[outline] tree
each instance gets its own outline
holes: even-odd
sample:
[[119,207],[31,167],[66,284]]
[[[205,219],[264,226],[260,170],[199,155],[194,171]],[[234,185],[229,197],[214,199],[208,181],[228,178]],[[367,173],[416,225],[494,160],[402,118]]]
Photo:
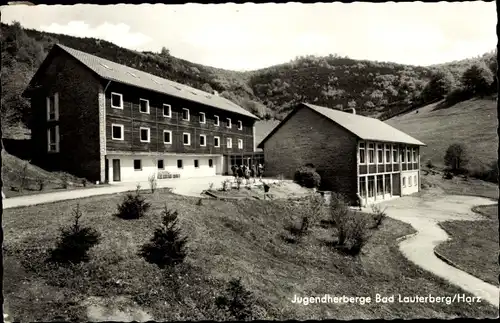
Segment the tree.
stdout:
[[167,58],[170,57],[170,50],[165,47],[162,47],[160,54],[162,56]]
[[436,99],[440,99],[450,93],[455,86],[456,81],[454,77],[449,70],[445,69],[441,69],[436,72],[432,75],[430,80],[425,86],[423,90],[422,95],[425,101],[430,101]]
[[204,91],[210,93],[214,93],[213,90],[213,88],[209,85],[211,84],[205,83],[204,83],[201,88]]
[[375,103],[376,104],[380,102],[380,99],[381,101],[383,97],[383,93],[382,91],[377,89],[378,90],[374,90],[371,94],[370,97]]
[[444,157],[444,161],[445,165],[449,167],[451,171],[456,173],[465,170],[465,167],[468,163],[468,155],[466,149],[464,145],[457,143],[453,143],[455,144],[450,145],[447,150]]
[[350,100],[348,103],[348,108],[352,109],[355,108],[356,108],[356,101],[354,100]]
[[374,108],[375,106],[375,104],[374,103],[370,101],[366,101],[364,104],[365,107],[370,110]]
[[493,74],[484,62],[479,62],[474,64],[465,71],[462,76],[462,82],[465,88],[473,94],[476,95],[482,95],[487,94],[490,90],[491,85],[494,80]]
[[142,246],[140,253],[148,262],[156,264],[161,268],[168,266],[174,266],[184,261],[187,253],[186,248],[187,238],[182,236],[179,228],[178,227],[178,212],[169,210],[165,204],[164,210],[162,212],[162,219],[161,226],[155,230],[151,241]]

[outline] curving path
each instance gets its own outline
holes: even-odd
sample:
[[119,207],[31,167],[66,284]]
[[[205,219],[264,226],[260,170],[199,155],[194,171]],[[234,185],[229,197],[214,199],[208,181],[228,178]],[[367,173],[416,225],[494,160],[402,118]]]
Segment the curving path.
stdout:
[[408,259],[422,268],[460,287],[473,295],[480,297],[498,308],[499,304],[499,287],[485,282],[476,277],[445,263],[434,254],[434,248],[441,243],[449,239],[447,233],[439,227],[438,223],[451,220],[479,220],[484,218],[470,210],[475,206],[495,204],[499,203],[487,198],[468,196],[446,195],[444,196],[431,196],[415,197],[409,196],[385,202],[379,203],[383,207],[387,206],[386,214],[390,217],[405,222],[411,225],[418,231],[416,235],[410,237],[400,242],[400,250]]

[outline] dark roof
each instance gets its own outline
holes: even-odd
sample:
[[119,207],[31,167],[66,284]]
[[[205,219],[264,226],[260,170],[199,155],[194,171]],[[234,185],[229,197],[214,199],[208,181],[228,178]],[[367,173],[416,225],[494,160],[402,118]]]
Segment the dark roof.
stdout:
[[199,103],[259,120],[259,118],[243,108],[227,99],[186,85],[168,80],[133,68],[110,61],[60,44],[55,45],[60,48],[82,63],[88,68],[104,79],[110,80],[161,93]]
[[258,147],[262,148],[263,144],[300,108],[305,107],[310,109],[316,112],[339,125],[363,140],[377,141],[397,143],[402,143],[414,145],[425,146],[425,144],[418,140],[380,120],[355,114],[318,106],[307,103],[301,103],[270,133],[259,143]]

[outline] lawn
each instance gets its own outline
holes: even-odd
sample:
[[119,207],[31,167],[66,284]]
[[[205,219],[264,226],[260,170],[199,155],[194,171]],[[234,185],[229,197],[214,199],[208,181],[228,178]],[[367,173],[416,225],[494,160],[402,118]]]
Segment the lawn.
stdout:
[[[343,255],[328,247],[333,230],[317,221],[311,224],[310,233],[298,244],[287,243],[281,237],[285,223],[297,220],[295,212],[300,213],[300,205],[284,200],[267,201],[253,200],[226,201],[203,199],[180,196],[164,191],[144,194],[153,205],[147,216],[138,220],[123,220],[112,216],[121,200],[121,195],[100,196],[78,200],[84,215],[81,221],[84,225],[91,225],[103,234],[101,243],[92,249],[90,262],[65,268],[46,263],[47,249],[55,245],[60,225],[70,225],[70,212],[77,201],[67,201],[22,208],[5,210],[3,217],[4,239],[4,294],[8,311],[15,321],[86,320],[89,299],[111,302],[120,296],[122,306],[139,307],[156,320],[189,320],[214,319],[213,304],[215,296],[220,294],[230,279],[241,276],[243,284],[254,294],[257,301],[257,314],[259,319],[361,319],[485,317],[496,317],[499,311],[485,303],[416,303],[322,304],[299,305],[291,302],[294,296],[315,296],[320,295],[374,297],[376,292],[386,296],[401,294],[406,296],[419,295],[446,296],[464,292],[407,261],[398,249],[396,239],[414,231],[409,225],[387,218],[380,228],[370,230],[370,239],[358,257]],[[159,223],[159,212],[166,201],[171,208],[179,211],[180,224],[189,241],[189,252],[186,264],[174,271],[162,270],[146,262],[137,255],[139,247],[150,239],[154,229]]]
[[438,246],[436,250],[464,270],[477,277],[487,282],[498,286],[499,269],[498,264],[499,228],[498,213],[498,205],[477,207],[477,212],[485,216],[485,221],[453,221],[440,223],[440,226],[451,236],[451,240],[443,243]]

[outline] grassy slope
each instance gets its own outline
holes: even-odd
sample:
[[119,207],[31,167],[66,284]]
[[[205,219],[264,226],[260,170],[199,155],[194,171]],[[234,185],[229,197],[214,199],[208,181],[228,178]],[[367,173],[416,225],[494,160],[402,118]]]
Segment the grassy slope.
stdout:
[[497,102],[492,99],[472,99],[457,104],[449,108],[436,110],[437,103],[418,109],[418,114],[414,111],[388,120],[387,123],[403,131],[427,144],[427,147],[423,147],[421,160],[423,164],[430,158],[435,165],[442,166],[444,154],[449,145],[456,142],[465,144],[470,156],[470,167],[474,168],[489,164],[496,159],[498,155],[497,114]]
[[[66,173],[60,172],[50,172],[29,163],[26,175],[27,181],[27,188],[25,188],[23,192],[11,190],[11,187],[19,188],[21,185],[21,179],[20,174],[26,162],[26,161],[14,156],[4,150],[1,152],[2,162],[3,193],[8,197],[41,193],[52,191],[62,190],[62,180],[65,175],[68,176],[68,180],[71,182],[68,189],[77,188],[82,188],[81,179]],[[39,192],[38,188],[37,179],[44,179],[44,190]],[[91,187],[92,183],[86,183],[87,187]]]
[[[183,197],[162,192],[155,196],[146,193],[147,198],[153,201],[153,213],[140,220],[128,222],[111,217],[121,199],[120,195],[95,197],[79,200],[84,213],[83,223],[91,224],[103,234],[103,242],[92,251],[92,261],[71,269],[49,269],[41,262],[44,250],[54,245],[59,226],[70,223],[69,213],[75,202],[69,201],[32,207],[6,210],[4,216],[6,281],[15,283],[7,283],[4,290],[10,312],[16,320],[51,320],[58,315],[64,318],[78,317],[84,321],[82,303],[86,297],[94,295],[110,298],[119,295],[130,296],[157,320],[207,318],[197,302],[197,297],[207,301],[222,289],[220,281],[226,281],[234,277],[242,277],[244,283],[260,301],[262,318],[275,319],[321,319],[388,318],[495,317],[498,311],[484,303],[470,305],[463,303],[447,304],[371,304],[359,305],[314,304],[306,306],[291,303],[294,295],[309,296],[329,294],[333,296],[365,296],[401,294],[408,295],[452,295],[461,291],[408,262],[398,250],[396,238],[414,232],[409,225],[389,219],[378,229],[374,231],[360,258],[352,258],[335,253],[323,244],[331,238],[331,229],[313,225],[311,234],[299,245],[286,244],[280,237],[284,223],[292,215],[276,203],[271,207],[263,201],[248,200],[235,202],[206,200],[201,207],[197,205],[198,198]],[[179,210],[182,228],[189,238],[190,253],[187,262],[196,268],[196,276],[188,275],[171,280],[154,266],[147,264],[137,256],[138,247],[149,239],[158,223],[158,212],[166,200],[171,208]],[[27,267],[33,267],[35,274],[18,267],[23,258]],[[179,295],[171,288],[180,282]],[[37,298],[36,303],[27,301]]]

